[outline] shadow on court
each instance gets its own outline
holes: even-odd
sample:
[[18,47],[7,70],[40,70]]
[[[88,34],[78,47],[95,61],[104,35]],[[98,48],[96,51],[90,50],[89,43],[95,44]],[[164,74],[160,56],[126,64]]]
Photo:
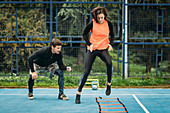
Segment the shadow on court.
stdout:
[[[65,93],[69,98],[68,102],[63,100],[58,100],[58,89],[34,89],[34,100],[28,100],[27,95],[29,90],[25,89],[0,89],[0,113],[54,113],[99,113],[99,107],[97,103],[96,102],[96,97],[110,98],[119,98],[120,101],[124,104],[127,109],[129,113],[165,113],[170,112],[170,89],[112,89],[112,92],[110,96],[106,96],[105,93],[105,89],[91,90],[93,89],[84,89],[81,96],[81,104],[75,104],[75,97],[77,90],[78,89],[65,89]],[[103,111],[113,111],[115,110],[113,109],[107,109]],[[122,111],[125,109],[122,109],[118,111]],[[113,104],[115,103],[110,102]]]

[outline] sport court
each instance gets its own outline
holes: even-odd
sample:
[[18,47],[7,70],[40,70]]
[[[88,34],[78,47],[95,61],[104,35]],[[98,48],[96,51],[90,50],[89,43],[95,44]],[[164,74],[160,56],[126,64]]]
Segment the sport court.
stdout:
[[[95,90],[89,89],[85,89],[82,91],[81,100],[81,104],[75,104],[74,102],[77,89],[65,89],[65,94],[69,97],[69,101],[58,100],[58,89],[34,89],[34,100],[28,100],[27,96],[28,90],[26,89],[0,89],[0,113],[99,113],[99,110],[98,105],[96,102],[96,97],[111,98],[119,98],[120,101],[124,104],[127,109],[129,113],[166,113],[170,112],[170,89],[146,89],[126,88],[122,88],[118,89],[112,88],[112,92],[110,96],[106,96],[105,94],[105,90],[104,88],[102,89]],[[109,113],[113,112],[114,113],[114,109],[109,109],[104,111],[111,111],[107,113]],[[116,108],[115,111],[124,111],[124,109],[118,110]]]

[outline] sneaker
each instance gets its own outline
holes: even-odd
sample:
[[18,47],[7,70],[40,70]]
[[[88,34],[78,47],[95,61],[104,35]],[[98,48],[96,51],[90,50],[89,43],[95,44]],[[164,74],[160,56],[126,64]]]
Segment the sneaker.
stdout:
[[31,100],[35,99],[34,98],[33,93],[29,93],[28,95],[28,99]]
[[106,84],[108,85],[106,85],[106,91],[105,93],[108,97],[110,95],[111,91],[111,85]]
[[58,99],[65,100],[69,100],[69,98],[65,96],[67,95],[63,94],[59,94]]
[[82,103],[80,101],[80,96],[81,95],[77,94],[76,95],[75,103],[78,104]]

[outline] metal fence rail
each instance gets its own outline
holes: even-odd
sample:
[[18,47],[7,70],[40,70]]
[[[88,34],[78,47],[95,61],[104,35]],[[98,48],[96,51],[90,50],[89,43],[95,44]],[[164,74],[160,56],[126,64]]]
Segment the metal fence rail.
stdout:
[[[54,38],[59,38],[63,43],[64,62],[67,64],[72,65],[77,72],[67,73],[65,75],[80,75],[83,71],[84,62],[86,51],[83,47],[85,42],[82,37],[82,32],[86,25],[91,22],[92,18],[90,13],[94,7],[99,6],[105,7],[108,11],[109,15],[108,19],[113,25],[115,37],[115,46],[114,50],[111,54],[113,58],[113,75],[121,75],[123,79],[128,75],[129,77],[138,76],[138,77],[145,76],[170,76],[169,65],[170,32],[169,28],[170,20],[170,8],[169,10],[170,2],[168,1],[163,2],[160,4],[153,0],[148,2],[144,0],[139,3],[129,0],[119,0],[95,2],[88,1],[84,2],[71,0],[67,2],[65,1],[56,1],[52,0],[48,1],[35,1],[31,0],[21,1],[15,1],[10,0],[6,1],[0,1],[0,48],[1,46],[0,63],[0,75],[12,75],[15,73],[21,76],[28,75],[29,69],[27,60],[29,55],[35,50],[37,45],[42,47],[47,45]],[[99,63],[103,68],[105,64],[97,58],[95,63],[91,72],[92,75],[104,75],[106,69],[98,67]],[[140,73],[134,70],[134,64],[138,68],[142,66]],[[156,49],[151,49],[147,46],[152,46]],[[79,52],[83,53],[80,59]],[[149,63],[149,58],[152,58],[151,63]],[[69,51],[74,51],[69,55]],[[138,62],[139,58],[142,62]],[[46,73],[42,73],[42,75],[46,75]],[[74,59],[72,60],[66,60],[68,59]],[[66,45],[69,46],[67,49]]]
[[13,67],[12,69],[13,65],[13,61],[12,57],[13,51],[12,47],[0,47],[0,76],[11,76],[13,72]]
[[133,48],[129,49],[129,67],[128,65],[129,69],[128,68],[129,72],[129,77],[144,77],[148,76],[152,77],[153,76],[157,76],[157,65],[158,61],[157,56],[158,50],[156,49],[149,48],[145,49],[141,48],[136,48],[132,49]]
[[[72,67],[72,71],[70,72],[65,71],[65,75],[68,76],[81,76],[83,74],[85,61],[86,48],[84,47],[63,47],[62,51],[63,57],[63,61],[66,66],[70,66]],[[35,51],[41,48],[39,47],[17,47],[16,53],[16,61],[17,61],[16,65],[17,69],[16,74],[18,76],[28,76],[29,74],[30,68],[29,70],[28,56],[29,56]],[[94,76],[99,75],[105,76],[106,74],[106,68],[103,67],[106,67],[104,63],[98,58],[95,59],[97,60],[95,60],[91,74],[92,75]],[[113,56],[113,53],[111,52],[112,59],[113,63],[114,71],[113,75],[118,75],[119,70],[118,66],[119,62],[117,56],[118,58],[119,49],[115,49],[114,53],[115,51],[116,56]],[[42,75],[46,75],[47,73],[43,72],[45,73],[40,73],[40,77]]]
[[169,76],[170,72],[170,48],[162,48],[161,52],[162,54],[162,55],[161,59],[162,57],[161,62],[161,75],[164,76]]

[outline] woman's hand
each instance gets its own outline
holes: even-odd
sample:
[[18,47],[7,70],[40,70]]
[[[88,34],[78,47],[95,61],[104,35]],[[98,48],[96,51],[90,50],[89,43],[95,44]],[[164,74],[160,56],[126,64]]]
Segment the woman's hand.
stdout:
[[108,45],[108,51],[114,50],[113,49],[112,47],[109,43]]
[[90,52],[94,51],[93,50],[93,45],[91,43],[90,48]]

